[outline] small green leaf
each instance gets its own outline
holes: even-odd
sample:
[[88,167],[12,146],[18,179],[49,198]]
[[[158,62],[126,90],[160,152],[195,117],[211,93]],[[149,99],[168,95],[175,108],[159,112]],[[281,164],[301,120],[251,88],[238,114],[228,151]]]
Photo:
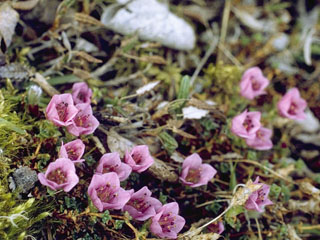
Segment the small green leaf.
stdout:
[[167,197],[169,196],[162,194],[164,193],[160,192],[159,200],[162,204],[166,204],[167,202]]
[[112,219],[112,217],[110,215],[109,211],[107,210],[102,214],[102,218],[101,218],[103,223],[107,223],[108,221]]
[[123,220],[115,220],[115,225],[114,226],[116,230],[122,229],[123,225],[125,221]]
[[279,196],[281,192],[281,187],[275,184],[272,184],[270,188],[270,198],[274,199],[278,199]]
[[214,201],[213,203],[205,207],[206,210],[209,211],[213,212],[214,214],[218,214],[221,208],[222,208],[221,204],[218,204],[220,203]]
[[177,99],[187,99],[189,95],[190,87],[190,77],[186,75],[186,76],[183,77],[181,81],[179,90]]
[[76,76],[71,74],[72,75],[65,75],[57,77],[50,78],[48,81],[49,84],[54,85],[59,85],[69,83],[81,82],[82,80]]
[[298,170],[301,170],[305,168],[306,167],[305,163],[302,159],[298,159],[295,164],[295,168]]
[[232,190],[234,189],[237,184],[236,173],[235,168],[236,170],[236,163],[234,166],[230,161],[230,178],[229,189]]
[[163,146],[169,154],[170,155],[178,148],[178,144],[176,140],[170,134],[165,131],[162,131],[159,135],[161,141],[163,145]]

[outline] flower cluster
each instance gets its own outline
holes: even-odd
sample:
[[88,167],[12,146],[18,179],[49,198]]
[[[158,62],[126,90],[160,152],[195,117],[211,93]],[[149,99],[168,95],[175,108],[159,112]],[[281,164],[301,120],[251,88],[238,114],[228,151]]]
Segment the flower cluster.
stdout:
[[[100,159],[88,188],[88,193],[92,202],[100,212],[107,210],[118,210],[127,211],[136,221],[145,221],[151,218],[150,231],[159,237],[163,237],[171,239],[176,238],[178,234],[184,226],[185,222],[184,218],[178,215],[179,207],[177,203],[171,203],[163,205],[159,200],[151,196],[151,192],[146,186],[135,192],[133,189],[129,190],[123,189],[120,185],[120,181],[126,180],[133,171],[140,173],[146,170],[155,162],[149,152],[148,146],[144,145],[134,146],[131,151],[127,151],[122,162],[118,152],[104,154]],[[59,158],[54,162],[50,163],[45,173],[39,173],[38,177],[41,183],[53,190],[63,189],[64,191],[68,192],[80,181],[76,173],[75,164],[85,160],[81,159],[85,149],[85,145],[78,139],[61,146],[59,153]]]
[[[232,119],[231,131],[238,136],[245,139],[248,146],[258,150],[268,150],[272,148],[273,144],[271,140],[272,130],[267,128],[262,127],[260,122],[261,114],[260,112],[249,112],[246,110]],[[240,82],[240,94],[244,97],[250,100],[254,99],[255,97],[267,93],[263,90],[269,85],[269,80],[263,76],[261,69],[257,67],[252,67],[245,71]],[[288,91],[276,105],[281,116],[296,120],[302,120],[306,118],[304,111],[307,105],[306,101],[300,97],[299,89],[293,88]]]
[[68,132],[75,136],[83,135],[92,134],[99,125],[99,121],[93,116],[91,105],[90,106],[91,100],[92,92],[85,82],[81,83],[74,83],[72,90],[72,94],[66,93],[53,96],[46,109],[46,115],[47,119],[53,122],[57,126],[64,126],[67,128]]
[[66,143],[65,145],[62,143],[59,153],[59,158],[55,161],[50,163],[45,173],[39,173],[38,176],[39,181],[44,185],[49,187],[50,189],[55,190],[63,189],[65,192],[69,192],[79,181],[79,179],[76,173],[75,163],[80,163],[84,161],[81,157],[82,157],[84,153],[85,147],[84,143],[79,139]]
[[272,130],[262,127],[260,122],[261,114],[260,112],[248,112],[246,109],[245,111],[233,118],[232,122],[231,131],[236,135],[245,139],[248,146],[258,150],[267,150],[271,149],[273,145],[271,139],[272,134]]
[[94,175],[88,188],[88,193],[93,203],[99,211],[110,210],[114,209],[126,211],[137,221],[145,221],[151,218],[152,223],[150,227],[151,232],[160,237],[173,238],[177,238],[177,233],[181,230],[185,223],[185,221],[182,217],[178,215],[179,208],[177,203],[170,203],[163,206],[158,199],[151,197],[151,192],[146,186],[135,192],[133,189],[129,190],[126,190],[120,187],[120,181],[123,181],[127,179],[132,171],[140,173],[149,168],[154,162],[152,157],[149,152],[148,146],[144,145],[140,145],[135,147],[130,151],[125,152],[124,162],[121,161],[120,154],[116,152],[104,154],[101,158],[99,162]]

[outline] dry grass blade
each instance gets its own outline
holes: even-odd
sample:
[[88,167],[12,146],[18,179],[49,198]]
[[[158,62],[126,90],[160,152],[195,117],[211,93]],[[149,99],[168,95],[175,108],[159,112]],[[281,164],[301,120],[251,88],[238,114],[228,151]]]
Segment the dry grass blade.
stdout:
[[82,13],[75,13],[74,18],[75,16],[75,20],[79,22],[84,24],[88,24],[101,27],[105,27],[104,26],[100,21],[89,15]]
[[30,0],[26,1],[12,2],[10,3],[13,8],[19,10],[30,10],[34,8],[39,2],[39,0]]

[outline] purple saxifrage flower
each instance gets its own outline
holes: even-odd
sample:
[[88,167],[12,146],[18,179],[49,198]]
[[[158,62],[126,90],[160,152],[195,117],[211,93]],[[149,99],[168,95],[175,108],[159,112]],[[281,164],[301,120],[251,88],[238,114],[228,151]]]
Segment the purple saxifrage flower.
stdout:
[[179,210],[179,206],[176,202],[172,202],[164,205],[159,209],[156,215],[152,217],[152,222],[150,226],[150,231],[154,234],[161,238],[172,239],[178,238],[177,237],[177,235],[181,230],[185,224],[185,219],[182,217],[178,215]]
[[73,100],[71,94],[62,94],[58,95],[54,95],[50,101],[46,109],[46,115],[47,119],[51,121],[57,126],[67,126],[72,124],[72,120],[78,112],[79,111],[74,105]]
[[80,158],[84,155],[85,146],[81,139],[77,139],[77,140],[72,141],[65,144],[62,143],[59,153],[59,157],[66,158],[68,158],[73,161],[71,162],[77,163],[85,161],[85,160]]
[[68,132],[74,135],[74,136],[85,135],[93,133],[95,130],[99,125],[99,121],[93,116],[92,111],[91,105],[87,103],[83,103],[81,104],[77,104],[76,106],[79,111],[75,116],[72,121],[72,124],[68,126],[67,127]]
[[292,88],[286,93],[278,103],[277,106],[279,112],[281,116],[289,118],[295,120],[304,120],[306,117],[304,111],[307,106],[307,102],[303,99],[300,96],[299,90],[296,88]]
[[249,197],[245,204],[245,208],[249,210],[254,210],[259,212],[263,212],[265,206],[273,204],[273,203],[269,198],[268,200],[268,195],[270,190],[270,186],[266,184],[260,183],[259,182],[259,177],[257,177],[253,184],[259,184],[263,186],[258,190],[253,192]]
[[255,136],[255,134],[261,126],[260,120],[261,116],[261,112],[248,112],[246,109],[245,111],[238,115],[233,118],[232,121],[231,131],[236,135],[243,138],[249,139],[253,139]]
[[120,187],[120,182],[117,174],[113,172],[109,173],[101,174],[94,174],[94,175],[88,188],[88,193],[93,203],[97,208],[101,212],[108,209],[122,209],[125,204],[129,201],[130,197],[130,192],[127,191]]
[[66,192],[69,192],[79,181],[79,179],[76,173],[75,167],[73,162],[69,159],[65,158],[59,158],[54,162],[50,163],[45,173],[46,174],[40,173],[38,174],[38,178],[41,183],[42,184],[46,186],[47,186],[53,190],[57,190],[62,189]]
[[130,199],[125,206],[124,205],[123,211],[128,211],[129,213],[135,220],[144,221],[156,215],[157,210],[161,208],[162,206],[161,202],[158,199],[151,197],[151,191],[145,186],[138,191],[134,193],[132,189],[131,193],[131,197]]
[[120,156],[118,152],[113,152],[115,153],[109,153],[105,154],[102,156],[96,169],[96,172],[101,174],[111,172],[115,172],[118,176],[120,181],[123,181],[127,179],[131,173],[132,169],[129,165],[121,162]]
[[200,156],[196,153],[194,153],[186,158],[183,163],[182,168],[180,179],[184,184],[189,186],[192,187],[196,187],[200,186],[205,185],[212,179],[217,172],[211,165],[207,164],[202,164],[202,160]]
[[267,128],[261,127],[256,133],[254,138],[252,139],[246,139],[246,141],[247,145],[255,149],[260,150],[268,150],[272,148],[273,146],[273,144],[271,140],[272,132],[273,131]]
[[253,67],[246,70],[243,75],[240,84],[240,94],[244,97],[251,100],[255,97],[267,93],[263,90],[269,85],[269,80],[265,77],[264,77],[262,72],[260,68],[258,67]]
[[144,171],[150,167],[154,162],[154,160],[150,154],[149,149],[147,145],[140,145],[133,147],[133,148],[129,154],[128,150],[125,155],[124,160],[127,164],[131,166],[133,171],[140,173]]
[[84,103],[91,103],[92,91],[85,82],[78,82],[80,83],[75,83],[72,88],[72,96],[75,104]]

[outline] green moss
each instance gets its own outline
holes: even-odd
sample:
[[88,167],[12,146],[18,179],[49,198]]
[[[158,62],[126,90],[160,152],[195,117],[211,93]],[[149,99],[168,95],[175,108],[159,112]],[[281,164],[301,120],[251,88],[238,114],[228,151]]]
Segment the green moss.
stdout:
[[29,200],[25,201],[18,200],[14,194],[6,192],[6,188],[0,185],[0,239],[6,240],[19,239],[24,239],[25,236],[34,233],[37,229],[31,229],[32,225],[33,225],[48,216],[50,214],[47,212],[43,212],[43,208],[36,203],[34,198],[30,198]]

